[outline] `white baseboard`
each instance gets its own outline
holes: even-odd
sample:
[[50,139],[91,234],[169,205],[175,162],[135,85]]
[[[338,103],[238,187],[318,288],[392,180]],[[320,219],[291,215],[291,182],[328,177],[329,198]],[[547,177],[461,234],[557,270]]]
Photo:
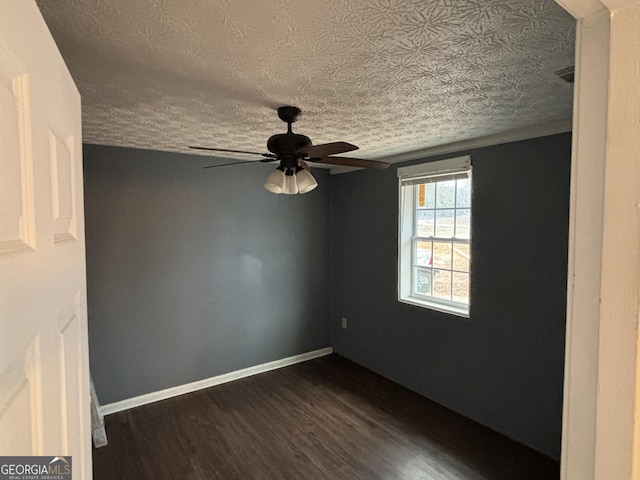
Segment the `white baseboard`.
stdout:
[[254,366],[182,385],[134,397],[120,401],[100,406],[99,413],[104,416],[162,400],[207,388],[276,369],[299,363],[334,353],[332,347],[325,348],[289,357]]

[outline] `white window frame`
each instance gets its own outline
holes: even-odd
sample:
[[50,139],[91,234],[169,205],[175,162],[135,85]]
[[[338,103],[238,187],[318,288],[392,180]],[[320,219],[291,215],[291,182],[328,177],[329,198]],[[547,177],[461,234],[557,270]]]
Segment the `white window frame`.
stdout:
[[[424,163],[397,169],[399,195],[398,250],[398,301],[404,303],[415,305],[468,318],[469,314],[470,300],[467,304],[414,293],[412,289],[414,264],[414,244],[419,239],[415,234],[414,228],[416,211],[414,189],[410,184],[422,178],[434,177],[465,172],[471,177],[471,156],[462,156],[449,159]],[[456,238],[449,238],[445,240],[456,242]],[[430,237],[425,240],[438,240]],[[471,237],[467,242],[471,246]]]

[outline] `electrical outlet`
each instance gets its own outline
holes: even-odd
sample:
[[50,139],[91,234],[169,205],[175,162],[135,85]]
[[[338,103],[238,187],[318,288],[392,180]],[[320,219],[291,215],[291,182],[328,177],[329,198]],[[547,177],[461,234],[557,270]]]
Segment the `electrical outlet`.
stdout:
[[343,329],[347,329],[347,319],[344,317],[342,317],[341,321],[341,325]]

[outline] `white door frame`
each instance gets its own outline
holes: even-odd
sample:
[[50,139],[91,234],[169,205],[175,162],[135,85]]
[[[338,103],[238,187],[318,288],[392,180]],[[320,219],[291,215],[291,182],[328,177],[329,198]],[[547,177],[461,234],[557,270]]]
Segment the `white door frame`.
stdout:
[[555,0],[577,19],[576,68],[573,131],[566,344],[561,478],[565,480],[623,480],[640,478],[640,391],[638,355],[638,325],[640,278],[640,0]]

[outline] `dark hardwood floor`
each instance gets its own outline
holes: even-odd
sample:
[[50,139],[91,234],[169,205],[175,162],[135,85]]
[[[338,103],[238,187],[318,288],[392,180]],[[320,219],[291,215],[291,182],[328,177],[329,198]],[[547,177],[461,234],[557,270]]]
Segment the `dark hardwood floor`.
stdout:
[[332,355],[112,415],[105,419],[109,446],[93,450],[94,480],[267,479],[311,480],[316,479],[374,479],[439,480],[450,479],[543,480],[560,478],[556,462],[474,422],[450,411],[339,356]]

